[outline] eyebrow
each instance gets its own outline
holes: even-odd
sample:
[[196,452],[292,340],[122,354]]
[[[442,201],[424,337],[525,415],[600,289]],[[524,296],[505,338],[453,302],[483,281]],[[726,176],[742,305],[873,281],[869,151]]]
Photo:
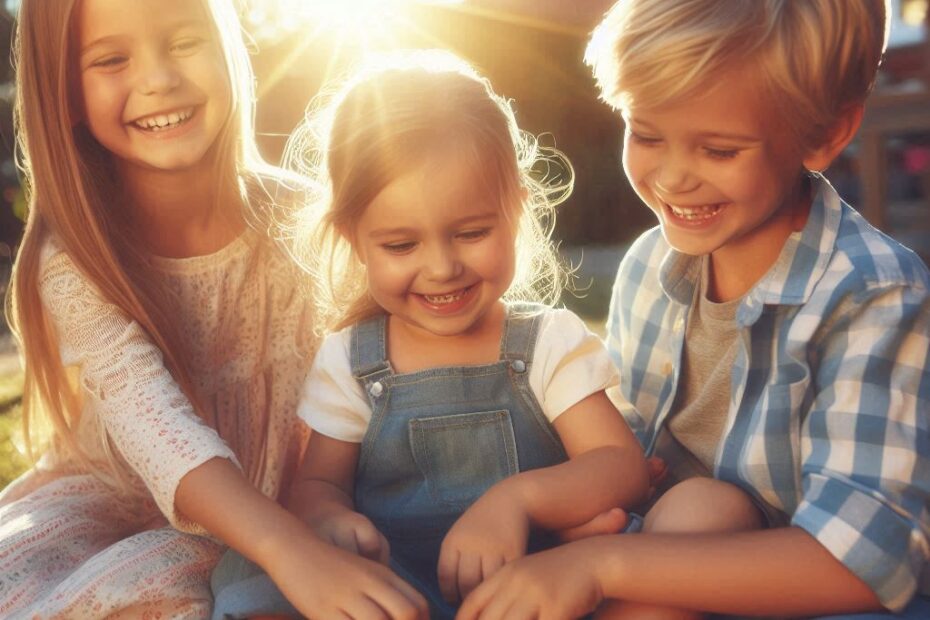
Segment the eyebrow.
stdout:
[[[382,228],[373,230],[369,234],[370,237],[385,237],[397,235],[411,235],[417,232],[416,229],[407,227],[398,227],[396,228]],[[489,212],[487,213],[467,216],[455,221],[452,226],[460,226],[478,222],[483,220],[496,219],[500,216],[496,213]]]
[[[746,134],[721,132],[717,131],[708,131],[695,134],[697,139],[717,139],[730,140],[743,143],[748,145],[753,144],[759,144],[764,142],[764,139],[757,136]],[[652,125],[647,122],[635,119],[625,118],[624,120],[628,128],[632,129],[634,125],[638,125],[649,131],[657,131]]]
[[704,139],[719,139],[732,140],[747,143],[762,143],[764,140],[757,136],[736,133],[712,132],[704,132],[697,134],[697,137]]
[[[124,38],[125,35],[117,34],[100,37],[92,41],[83,47],[80,51],[80,56],[82,57],[91,52],[97,47],[109,43],[116,42]],[[188,19],[186,20],[180,20],[169,25],[169,31],[174,32],[189,27],[204,27],[207,23],[202,19]]]

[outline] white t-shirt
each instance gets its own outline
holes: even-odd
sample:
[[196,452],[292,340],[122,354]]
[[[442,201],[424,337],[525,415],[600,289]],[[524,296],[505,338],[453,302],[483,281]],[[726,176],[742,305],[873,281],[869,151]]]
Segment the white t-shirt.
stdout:
[[[600,338],[588,330],[582,320],[567,309],[546,310],[541,320],[532,362],[529,366],[529,386],[550,423],[567,409],[592,394],[618,384],[619,376]],[[371,417],[369,401],[359,382],[352,375],[349,354],[351,327],[327,336],[319,349],[311,370],[304,384],[298,409],[298,416],[315,431],[342,441],[361,443]]]

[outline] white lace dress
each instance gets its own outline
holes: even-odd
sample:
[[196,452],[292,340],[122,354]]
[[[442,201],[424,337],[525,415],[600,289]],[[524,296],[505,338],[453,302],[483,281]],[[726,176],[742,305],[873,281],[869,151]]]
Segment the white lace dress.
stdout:
[[257,251],[256,234],[249,231],[216,254],[186,259],[157,259],[157,266],[182,301],[178,321],[191,352],[198,396],[208,413],[208,424],[200,420],[163,365],[161,354],[138,325],[107,303],[52,241],[46,245],[40,281],[42,300],[57,332],[64,365],[78,368],[84,403],[79,430],[80,442],[94,455],[103,450],[103,436],[109,435],[146,500],[129,502],[52,450],[37,467],[0,496],[0,618],[206,618],[210,612],[209,575],[223,549],[200,529],[176,514],[173,499],[178,482],[187,472],[215,456],[237,461],[265,495],[275,498],[285,485],[306,440],[295,414],[298,393],[316,347],[306,296],[298,290],[299,272],[286,258],[270,251]]

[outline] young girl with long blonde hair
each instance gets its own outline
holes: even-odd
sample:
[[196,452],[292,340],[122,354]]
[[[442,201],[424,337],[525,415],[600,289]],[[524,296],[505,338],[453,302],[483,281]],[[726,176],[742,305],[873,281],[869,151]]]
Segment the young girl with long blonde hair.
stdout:
[[[293,416],[305,364],[316,348],[311,309],[296,285],[296,270],[262,229],[270,208],[295,199],[282,174],[263,164],[254,145],[252,78],[236,15],[230,0],[25,0],[20,7],[17,40],[17,118],[21,163],[30,197],[27,230],[14,268],[11,315],[25,362],[24,412],[29,440],[44,421],[52,433],[39,464],[0,494],[0,612],[3,618],[208,617],[210,609],[209,575],[225,542],[263,566],[304,614],[354,616],[374,603],[399,616],[414,617],[424,606],[419,596],[385,568],[326,545],[275,503],[306,441]],[[247,213],[261,226],[247,227]]]
[[[305,126],[290,145],[301,172],[329,187],[322,222],[309,206],[309,225],[296,238],[322,241],[309,252],[309,266],[320,286],[314,297],[335,332],[325,338],[304,387],[298,414],[313,432],[289,506],[320,535],[337,546],[389,565],[428,597],[432,618],[451,618],[460,599],[507,562],[555,543],[549,533],[581,525],[644,497],[649,482],[642,450],[604,391],[618,380],[602,342],[572,312],[550,308],[563,283],[546,226],[553,200],[570,190],[570,182],[550,184],[538,180],[547,162],[538,144],[518,129],[510,105],[465,63],[443,52],[418,52],[381,57],[359,72]],[[283,611],[271,601],[259,611]]]

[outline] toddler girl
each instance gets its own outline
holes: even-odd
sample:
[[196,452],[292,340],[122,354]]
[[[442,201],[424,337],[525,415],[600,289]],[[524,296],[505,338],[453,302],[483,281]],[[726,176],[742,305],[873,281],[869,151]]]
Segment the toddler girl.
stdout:
[[428,597],[433,617],[452,617],[458,601],[507,562],[553,543],[544,533],[577,526],[617,506],[628,506],[643,498],[649,482],[642,450],[603,391],[618,381],[602,342],[572,313],[528,300],[552,301],[562,281],[546,228],[551,204],[571,187],[538,181],[541,149],[517,128],[510,105],[466,64],[444,53],[422,53],[389,58],[357,76],[334,98],[332,119],[322,132],[323,145],[303,162],[326,173],[333,193],[316,235],[329,245],[316,251],[324,311],[338,330],[324,340],[304,387],[298,415],[314,431],[292,495],[292,508],[323,537],[360,555],[385,561]]

